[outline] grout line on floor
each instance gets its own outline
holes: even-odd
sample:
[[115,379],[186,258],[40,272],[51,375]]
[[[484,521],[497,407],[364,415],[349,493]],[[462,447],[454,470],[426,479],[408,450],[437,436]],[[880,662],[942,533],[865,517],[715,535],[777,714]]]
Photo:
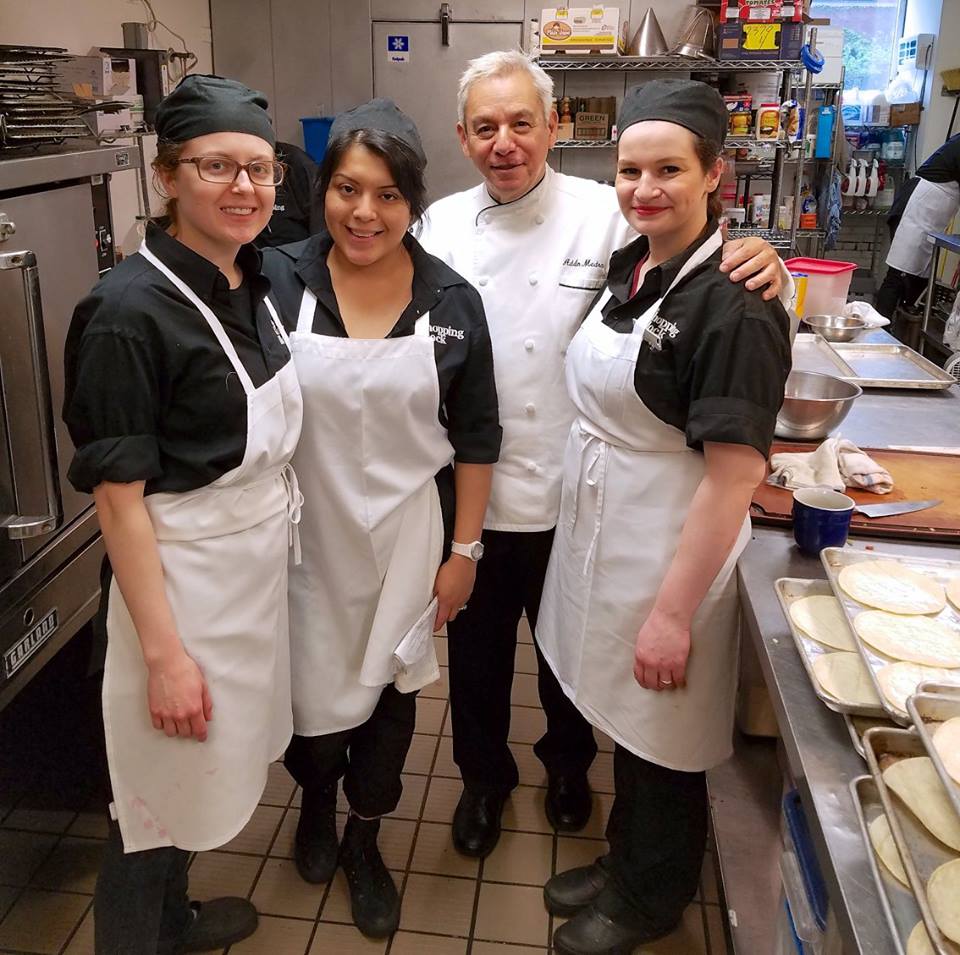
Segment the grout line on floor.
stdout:
[[60,955],[65,952],[69,947],[79,931],[81,926],[93,908],[93,898],[91,897],[90,903],[84,911],[77,923],[68,935],[60,949]]

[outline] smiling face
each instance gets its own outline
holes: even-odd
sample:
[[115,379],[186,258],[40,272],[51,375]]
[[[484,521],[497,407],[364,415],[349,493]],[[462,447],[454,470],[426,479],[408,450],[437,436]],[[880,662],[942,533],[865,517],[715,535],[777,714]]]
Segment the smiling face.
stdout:
[[466,103],[464,122],[457,127],[464,155],[471,159],[486,181],[491,196],[499,202],[509,202],[521,197],[538,183],[544,174],[548,152],[556,140],[558,115],[552,110],[548,119],[544,117],[543,106],[530,76],[522,71],[476,81],[470,88]]
[[360,144],[354,144],[345,151],[331,178],[324,197],[324,211],[327,228],[340,254],[355,266],[370,266],[398,249],[411,223],[411,208],[401,193],[385,160],[375,152]]
[[723,159],[716,160],[706,172],[696,151],[696,135],[686,128],[670,122],[650,120],[633,124],[619,138],[617,174],[615,185],[621,212],[633,228],[651,239],[673,235],[691,242],[703,230],[707,220],[707,197],[718,186],[723,168]]
[[[275,201],[275,187],[253,185],[243,170],[231,184],[213,183],[202,180],[194,163],[183,163],[170,170],[161,170],[159,175],[167,196],[177,200],[176,237],[195,251],[208,256],[251,242],[269,222]],[[274,149],[263,139],[246,133],[222,132],[197,137],[184,143],[180,153],[180,160],[204,156],[230,159],[243,164],[257,160],[274,161]]]

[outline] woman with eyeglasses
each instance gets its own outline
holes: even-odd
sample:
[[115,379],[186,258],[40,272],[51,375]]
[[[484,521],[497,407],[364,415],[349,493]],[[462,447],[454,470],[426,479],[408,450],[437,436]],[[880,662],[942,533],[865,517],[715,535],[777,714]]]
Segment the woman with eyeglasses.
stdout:
[[287,560],[301,499],[289,462],[301,431],[302,400],[284,332],[252,242],[270,218],[284,167],[274,159],[275,138],[262,95],[228,79],[190,75],[158,106],[155,179],[168,199],[165,217],[149,224],[142,248],[106,275],[75,310],[66,345],[65,418],[77,450],[68,475],[76,488],[93,493],[114,578],[105,594],[107,643],[103,691],[103,715],[112,794],[111,830],[94,898],[96,955],[167,955],[222,948],[252,934],[258,922],[254,907],[243,898],[187,902],[188,854],[224,845],[241,831],[259,803],[270,763],[283,753],[292,733],[287,615]]

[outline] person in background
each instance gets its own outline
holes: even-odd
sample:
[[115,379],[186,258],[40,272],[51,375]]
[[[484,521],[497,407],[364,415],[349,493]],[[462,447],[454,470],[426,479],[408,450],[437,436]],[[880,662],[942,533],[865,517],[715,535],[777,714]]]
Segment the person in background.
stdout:
[[[606,280],[609,255],[636,235],[619,213],[613,188],[594,181],[557,173],[547,165],[547,155],[556,138],[558,116],[552,108],[553,84],[547,73],[519,51],[497,51],[471,61],[460,82],[458,132],[462,150],[484,178],[480,186],[436,201],[428,210],[421,242],[478,288],[490,325],[504,438],[481,539],[485,552],[469,607],[448,625],[450,694],[454,756],[465,785],[453,819],[453,843],[462,854],[483,857],[497,844],[504,801],[518,782],[518,770],[507,743],[518,623],[523,613],[535,628],[544,578],[558,515],[563,444],[575,411],[564,389],[562,368],[566,348]],[[597,750],[591,728],[563,692],[537,649],[539,697],[546,715],[546,732],[533,749],[547,770],[546,815],[557,831],[577,831],[587,823],[592,808],[587,772]],[[746,238],[725,244],[722,271],[773,298],[790,279],[774,250],[762,239]]]
[[876,308],[884,317],[892,318],[897,306],[902,303],[913,305],[926,287],[933,247],[928,237],[929,232],[945,232],[960,208],[960,133],[949,139],[922,164],[914,177],[901,188],[887,217],[892,241],[886,259],[887,271],[876,297]]
[[273,213],[268,224],[254,242],[260,248],[275,247],[307,239],[312,233],[310,227],[311,203],[318,166],[310,156],[296,145],[277,141],[277,159],[283,162],[286,168],[283,182],[277,187]]
[[[409,231],[425,210],[424,154],[417,127],[388,99],[375,99],[335,118],[318,185],[326,228],[309,240],[266,253],[263,263],[284,313],[290,316],[291,347],[303,390],[305,409],[304,431],[294,459],[308,496],[300,522],[304,562],[291,573],[290,601],[295,735],[284,760],[304,792],[294,848],[297,870],[308,883],[328,882],[339,862],[346,874],[355,925],[368,937],[386,937],[398,928],[399,894],[376,846],[381,817],[395,810],[402,791],[401,771],[414,733],[417,689],[440,677],[431,633],[456,618],[470,597],[482,549],[477,545],[501,439],[490,342],[480,298],[466,280],[424,250]],[[335,814],[340,777],[350,811],[339,845]]]
[[256,909],[242,897],[188,903],[187,868],[191,853],[223,846],[250,820],[264,789],[269,765],[283,753],[292,733],[287,618],[288,545],[301,499],[289,463],[299,436],[303,403],[286,337],[252,242],[269,219],[284,167],[275,159],[273,131],[263,95],[219,76],[190,75],[157,107],[155,179],[168,199],[165,217],[148,225],[144,245],[109,272],[75,310],[66,342],[64,417],[77,450],[68,474],[74,487],[93,494],[113,577],[105,593],[107,645],[103,690],[103,714],[112,796],[110,833],[94,896],[96,955],[168,955],[222,948],[249,936],[257,927]]
[[751,495],[763,475],[791,361],[788,317],[782,305],[723,276],[718,191],[728,114],[714,88],[689,80],[655,80],[627,92],[619,115],[616,189],[620,210],[641,237],[613,255],[605,288],[569,346],[565,382],[577,412],[565,449],[559,520],[535,634],[542,653],[572,704],[614,741],[615,800],[607,827],[608,852],[598,862],[555,875],[544,888],[549,911],[570,919],[554,932],[554,950],[563,955],[623,955],[672,931],[697,891],[709,822],[705,771],[730,756],[738,658],[737,558],[749,540]]

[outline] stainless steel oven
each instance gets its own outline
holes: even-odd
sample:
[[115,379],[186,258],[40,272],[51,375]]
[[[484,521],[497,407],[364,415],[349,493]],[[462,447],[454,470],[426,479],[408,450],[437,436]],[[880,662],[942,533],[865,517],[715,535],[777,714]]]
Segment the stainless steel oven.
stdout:
[[63,357],[65,338],[74,306],[114,261],[109,196],[109,177],[138,169],[141,157],[136,147],[111,147],[0,159],[0,710],[94,614],[99,596],[99,572],[103,551],[91,497],[75,492],[65,478],[74,450],[60,417],[63,399]]

